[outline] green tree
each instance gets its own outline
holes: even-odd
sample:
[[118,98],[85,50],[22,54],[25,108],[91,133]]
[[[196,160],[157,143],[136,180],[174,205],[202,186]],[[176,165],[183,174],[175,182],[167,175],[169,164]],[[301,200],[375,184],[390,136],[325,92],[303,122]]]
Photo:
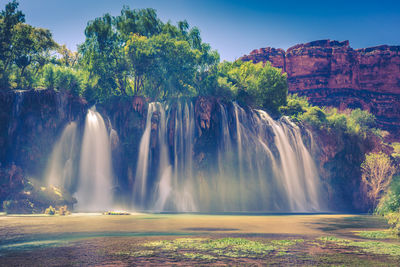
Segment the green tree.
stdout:
[[219,56],[217,52],[212,50],[210,46],[202,42],[199,31],[196,27],[190,28],[187,21],[178,22],[177,27],[169,22],[165,23],[158,19],[156,12],[152,9],[138,9],[132,10],[125,6],[118,17],[113,17],[108,14],[89,22],[85,30],[86,40],[79,48],[80,66],[88,70],[90,79],[97,89],[90,94],[99,101],[114,95],[141,94],[157,99],[163,99],[170,96],[189,96],[196,95],[208,82],[208,75],[210,71],[219,61]]
[[124,6],[121,12],[121,15],[115,18],[115,23],[117,30],[121,35],[123,40],[128,40],[131,34],[136,34],[148,37],[161,33],[162,26],[162,22],[158,18],[155,10],[150,8],[134,10],[128,9],[130,7]]
[[348,117],[348,127],[350,132],[356,134],[360,134],[365,136],[366,133],[371,129],[376,126],[376,121],[375,116],[368,112],[360,109],[356,109],[351,111],[349,116]]
[[254,64],[251,62],[236,61],[232,63],[223,63],[220,70],[219,86],[224,87],[229,86],[233,92],[237,100],[253,107],[258,108],[263,108],[273,113],[278,113],[279,107],[286,104],[287,92],[288,91],[286,74],[282,74],[280,69],[275,68],[268,62],[264,64],[260,63]]
[[124,49],[130,63],[130,66],[133,70],[134,84],[133,89],[135,94],[139,94],[143,91],[145,75],[149,72],[151,68],[155,61],[156,53],[155,49],[148,38],[144,36],[140,36],[134,33],[127,42],[127,43]]
[[78,53],[70,50],[65,46],[67,45],[62,45],[58,47],[57,51],[60,56],[59,61],[61,65],[69,67],[74,67],[76,64],[78,60]]
[[307,111],[310,107],[310,105],[307,100],[306,97],[300,97],[296,94],[292,95],[293,94],[289,94],[287,98],[287,104],[283,106],[280,107],[280,111],[282,114],[296,118],[300,115]]
[[14,40],[14,26],[20,23],[25,23],[25,17],[22,12],[17,10],[19,4],[14,0],[6,5],[4,10],[1,11],[0,16],[0,78],[1,86],[7,88],[9,87],[8,80],[8,70],[12,64],[14,57],[13,38]]
[[84,92],[88,86],[87,81],[87,75],[85,71],[81,69],[75,69],[71,67],[54,65],[55,64],[47,64],[43,69],[40,74],[41,78],[39,85],[47,88],[59,91],[68,91],[75,95],[81,96]]
[[392,157],[396,159],[400,160],[400,142],[393,142],[391,145],[393,149]]
[[198,65],[197,63],[200,52],[196,49],[192,49],[187,41],[172,38],[169,34],[163,34],[155,35],[149,38],[133,34],[125,46],[125,52],[130,61],[133,72],[135,93],[139,93],[144,90],[146,94],[154,98],[159,98],[164,99],[171,96],[189,96],[194,94],[193,89],[194,77]]
[[2,65],[2,72],[6,71],[10,64],[12,60],[13,56],[13,46],[14,28],[17,24],[25,22],[25,16],[22,12],[17,10],[19,4],[14,0],[6,5],[4,10],[1,11],[0,16],[0,58]]
[[384,214],[395,212],[399,212],[400,210],[400,175],[396,175],[398,176],[393,176],[392,181],[390,184],[388,192],[381,198],[377,207],[376,212],[381,215],[386,215]]
[[304,113],[299,116],[299,119],[306,122],[315,127],[320,129],[324,128],[327,124],[327,116],[324,110],[319,107],[313,106],[312,106]]
[[[0,60],[2,85],[7,88],[10,86],[9,76],[13,73],[15,87],[28,87],[32,86],[31,82],[26,83],[27,80],[32,80],[32,75],[37,73],[49,60],[51,51],[59,47],[54,41],[49,30],[40,28],[36,28],[25,23],[24,16],[21,11],[17,11],[18,3],[14,1],[6,5],[5,10],[0,13]],[[28,67],[33,68],[27,73]]]
[[84,68],[88,70],[90,79],[95,82],[96,86],[98,89],[94,97],[99,99],[103,99],[115,95],[126,95],[127,87],[127,76],[128,66],[122,50],[122,41],[116,31],[114,24],[114,19],[110,14],[105,14],[104,16],[89,22],[85,30],[86,40],[79,48],[79,52],[81,55],[80,65]]
[[15,53],[15,57],[14,61],[17,66],[21,71],[21,76],[23,76],[24,71],[29,65],[33,64],[36,69],[36,72],[47,63],[46,60],[48,57],[48,52],[53,49],[56,49],[58,46],[54,41],[51,34],[49,30],[40,28],[35,28],[29,25],[25,24],[17,24],[14,28],[13,44]]

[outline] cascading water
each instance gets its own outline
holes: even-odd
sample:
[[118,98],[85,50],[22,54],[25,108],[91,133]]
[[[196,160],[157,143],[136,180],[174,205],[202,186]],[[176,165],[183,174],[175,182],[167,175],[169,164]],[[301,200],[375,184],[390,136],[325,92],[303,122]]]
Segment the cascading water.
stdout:
[[20,111],[20,107],[23,101],[24,97],[24,92],[22,91],[20,91],[16,90],[14,96],[15,94],[14,107],[13,113],[15,113],[15,117],[17,117],[18,116]]
[[[135,206],[140,208],[161,211],[199,211],[203,212],[216,211],[301,212],[321,211],[320,189],[319,178],[315,164],[308,150],[303,142],[301,129],[285,117],[275,122],[266,112],[259,110],[245,110],[235,103],[228,105],[219,104],[217,112],[219,117],[215,132],[214,140],[199,136],[196,130],[193,103],[176,103],[170,106],[158,103],[149,103],[145,130],[141,140],[136,176],[133,193]],[[205,149],[206,142],[214,142]]]
[[15,130],[16,125],[17,127],[16,121],[17,123],[19,119],[20,111],[21,107],[24,100],[24,92],[20,90],[15,90],[14,92],[13,107],[12,111],[11,118],[8,128],[8,135],[12,135],[13,130]]
[[46,173],[46,181],[47,185],[50,185],[64,188],[70,190],[73,184],[73,180],[75,173],[74,159],[76,155],[77,129],[77,124],[74,122],[70,122],[64,129],[60,138],[54,147],[48,165]]
[[310,154],[303,143],[300,131],[297,125],[294,124],[284,117],[279,122],[275,121],[264,111],[258,111],[262,120],[267,122],[271,125],[275,135],[275,143],[279,152],[280,160],[280,172],[274,174],[277,176],[281,176],[288,199],[290,210],[299,211],[316,211],[321,210],[320,201],[318,194],[319,188],[319,176],[314,162]]
[[147,117],[146,122],[146,126],[145,130],[141,139],[139,150],[140,151],[137,165],[136,172],[133,195],[136,203],[141,207],[145,206],[146,198],[147,180],[150,157],[150,144],[151,126],[151,122],[152,116],[156,109],[156,103],[150,103],[148,107]]
[[[134,187],[134,198],[136,201],[136,207],[142,208],[148,208],[157,210],[174,209],[176,208],[181,211],[192,211],[196,210],[191,195],[192,191],[192,160],[194,133],[194,117],[193,106],[186,103],[182,109],[180,102],[176,110],[169,110],[167,115],[165,109],[169,107],[159,103],[149,103],[146,123],[146,127],[140,143],[139,157],[136,171],[136,175]],[[168,144],[167,129],[168,125],[173,125],[173,144]],[[172,150],[173,157],[170,156]]]
[[112,190],[112,183],[113,179],[111,159],[111,147],[109,137],[106,126],[102,117],[95,109],[89,109],[85,121],[85,128],[82,143],[80,163],[79,180],[76,194],[75,195],[78,201],[76,209],[80,211],[103,211],[111,208],[113,199]]
[[166,130],[164,130],[166,126],[163,122],[165,111],[162,111],[160,127],[159,138],[161,144],[161,158],[160,162],[161,178],[158,184],[158,198],[155,207],[156,210],[177,210],[186,212],[197,210],[193,200],[194,191],[192,186],[194,185],[193,176],[193,152],[194,130],[194,116],[193,105],[186,103],[182,106],[182,104],[178,102],[174,118],[172,115],[174,111],[170,110],[167,121],[170,125],[174,125],[173,130],[174,135],[173,146],[173,168],[169,163],[168,154],[166,140],[165,136]]

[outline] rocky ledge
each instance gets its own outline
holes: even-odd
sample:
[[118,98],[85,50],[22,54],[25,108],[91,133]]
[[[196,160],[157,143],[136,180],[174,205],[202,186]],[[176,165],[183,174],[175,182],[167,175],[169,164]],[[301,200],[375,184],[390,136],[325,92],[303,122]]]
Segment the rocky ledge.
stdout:
[[400,132],[400,46],[391,46],[385,45],[368,48],[358,49],[351,48],[348,41],[321,40],[303,44],[295,45],[286,51],[268,47],[254,50],[249,54],[240,58],[245,61],[262,62],[270,61],[273,66],[281,68],[288,76],[289,91],[307,97],[312,104],[322,106],[333,106],[340,109],[353,108],[360,108],[368,110],[377,117],[378,125],[392,133],[392,137],[399,138]]

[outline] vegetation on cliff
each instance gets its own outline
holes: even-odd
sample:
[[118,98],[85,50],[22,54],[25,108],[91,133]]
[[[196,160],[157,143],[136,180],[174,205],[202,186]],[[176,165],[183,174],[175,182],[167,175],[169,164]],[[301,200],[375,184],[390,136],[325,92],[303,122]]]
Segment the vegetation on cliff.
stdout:
[[[280,107],[280,112],[311,127],[317,134],[318,143],[322,151],[321,159],[330,154],[331,159],[327,161],[322,159],[323,169],[329,173],[328,183],[329,190],[338,204],[340,200],[345,203],[354,202],[356,209],[373,212],[378,205],[377,212],[383,214],[396,211],[400,208],[392,206],[400,200],[400,191],[396,196],[396,176],[392,179],[393,175],[400,170],[396,166],[400,165],[397,157],[399,148],[398,143],[389,144],[384,141],[386,132],[376,128],[376,118],[367,111],[357,109],[340,111],[335,108],[318,107],[310,105],[306,98],[295,95],[288,95],[287,105]],[[336,154],[331,155],[334,150]]]
[[155,100],[163,100],[173,97],[191,97],[199,95],[212,95],[238,101],[251,106],[277,112],[280,105],[286,104],[287,87],[286,76],[269,64],[253,64],[240,61],[219,63],[219,54],[201,39],[200,30],[195,27],[190,27],[187,21],[181,21],[174,25],[169,22],[161,22],[154,9],[131,9],[125,6],[118,17],[107,14],[88,22],[85,32],[86,39],[79,47],[77,52],[71,52],[67,48],[56,43],[48,30],[33,27],[25,23],[24,14],[18,10],[18,2],[9,2],[0,14],[1,34],[0,64],[1,68],[1,88],[6,89],[24,89],[47,88],[59,91],[66,90],[76,95],[83,96],[91,103],[102,102],[114,96],[125,96],[140,95]]

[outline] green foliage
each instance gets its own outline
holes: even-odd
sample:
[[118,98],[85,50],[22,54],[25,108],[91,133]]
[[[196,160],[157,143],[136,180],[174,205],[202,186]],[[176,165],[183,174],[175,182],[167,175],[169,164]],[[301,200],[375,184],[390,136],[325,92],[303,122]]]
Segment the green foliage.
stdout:
[[324,110],[319,107],[315,106],[311,106],[305,113],[299,115],[299,119],[306,122],[315,127],[320,129],[326,126],[328,122],[327,117],[327,115]]
[[55,215],[56,213],[56,209],[54,208],[50,205],[45,211],[44,213],[48,215]]
[[144,36],[134,35],[128,40],[124,49],[133,69],[134,83],[133,87],[135,94],[139,94],[144,91],[145,95],[149,96],[155,99],[164,98],[174,96],[193,96],[195,93],[194,88],[194,79],[199,61],[200,55],[199,51],[191,48],[189,42],[182,40],[172,38],[167,34],[160,34],[148,38]]
[[115,18],[115,25],[118,31],[125,40],[129,39],[131,34],[135,33],[141,36],[145,36],[150,37],[150,36],[160,34],[163,27],[163,24],[158,18],[155,10],[150,8],[135,10],[131,10],[128,6],[124,6],[121,12],[121,15]]
[[390,230],[372,231],[355,231],[355,234],[362,237],[370,239],[391,239],[398,238],[398,236],[394,234],[392,230],[388,229]]
[[286,104],[287,90],[288,90],[287,85],[286,74],[282,74],[280,69],[275,68],[268,62],[265,64],[261,63],[254,64],[251,62],[234,61],[233,63],[225,62],[220,65],[218,70],[219,74],[217,79],[218,87],[225,91],[229,88],[232,94],[237,101],[255,108],[262,108],[267,110],[272,113],[278,113],[279,107]]
[[65,46],[67,45],[62,45],[58,47],[57,51],[60,57],[58,60],[58,64],[62,66],[70,67],[74,67],[77,63],[78,59],[78,53],[70,50]]
[[296,94],[289,94],[287,98],[287,104],[285,105],[280,107],[280,112],[285,115],[289,116],[295,119],[300,115],[306,112],[310,107],[310,105],[306,97],[300,97]]
[[400,175],[398,175],[393,177],[388,192],[381,199],[377,207],[376,212],[377,214],[382,215],[395,212],[400,212]]
[[347,239],[343,239],[332,236],[327,237],[321,237],[317,239],[325,243],[334,243],[340,246],[347,248],[353,247],[358,248],[362,251],[366,253],[380,254],[394,256],[400,256],[400,245],[396,244],[379,241],[355,241]]
[[37,84],[46,88],[53,89],[59,91],[70,91],[72,94],[82,96],[87,86],[88,75],[85,71],[81,70],[77,70],[73,68],[64,66],[59,66],[51,64],[47,64],[43,69],[40,74],[41,78]]
[[398,236],[400,233],[400,212],[391,212],[393,213],[388,213],[384,215],[385,219],[389,222],[388,223],[391,227],[394,233],[396,233]]
[[[268,242],[262,242],[241,238],[223,238],[217,239],[195,238],[181,238],[173,240],[166,240],[147,242],[141,245],[146,252],[153,252],[148,254],[152,255],[156,254],[156,251],[161,251],[164,253],[178,253],[178,257],[188,258],[195,260],[212,260],[223,257],[234,258],[256,258],[277,252],[278,254],[285,251],[290,247],[304,242],[304,239],[282,240],[272,240]],[[137,252],[127,252],[130,256],[141,255]]]
[[391,144],[391,145],[393,149],[392,157],[398,159],[400,159],[400,142],[395,142]]
[[[44,87],[56,90],[70,90],[73,94],[83,96],[91,102],[102,102],[113,96],[143,95],[155,100],[162,100],[173,97],[190,97],[198,95],[212,95],[229,100],[235,100],[256,108],[264,108],[273,113],[279,113],[279,107],[286,104],[287,87],[286,76],[268,63],[264,64],[238,61],[231,63],[226,62],[219,65],[219,54],[211,49],[210,45],[202,42],[199,28],[190,27],[187,21],[181,21],[174,25],[169,22],[164,23],[158,18],[155,9],[130,9],[125,6],[119,16],[104,15],[88,22],[85,32],[86,40],[79,46],[78,53],[71,52],[64,46],[57,45],[52,39],[49,31],[24,24],[24,15],[17,8],[19,3],[13,2],[7,5],[1,16],[2,28],[5,37],[1,40],[4,48],[0,52],[3,69],[2,75],[11,88],[25,88]],[[50,56],[51,51],[58,52],[58,57]]]
[[357,138],[362,139],[367,138],[368,134],[381,135],[381,132],[375,128],[376,124],[376,120],[374,116],[367,111],[361,110],[360,109],[339,111],[337,108],[322,108],[310,105],[305,97],[300,97],[296,95],[289,95],[287,99],[287,104],[279,108],[280,112],[284,115],[290,116],[293,119],[305,122],[317,129],[331,131],[339,135],[345,134],[357,137]]
[[80,60],[80,66],[89,71],[89,80],[97,90],[91,93],[94,99],[102,101],[114,95],[144,95],[156,99],[164,99],[168,97],[192,96],[197,94],[198,88],[202,86],[205,73],[220,60],[218,54],[201,41],[200,32],[197,28],[190,28],[186,21],[180,22],[175,26],[169,23],[165,24],[158,19],[155,10],[151,9],[132,10],[124,6],[120,16],[114,17],[108,14],[89,22],[85,30],[86,40],[79,48]]
[[18,24],[25,22],[25,17],[22,12],[17,10],[19,4],[14,0],[6,5],[4,10],[1,11],[0,16],[0,69],[1,67],[0,76],[0,85],[4,88],[9,88],[9,80],[8,80],[10,73],[8,71],[13,62],[14,54],[12,49],[14,41],[14,27]]
[[44,211],[44,214],[51,215],[58,215],[62,216],[69,215],[70,213],[66,205],[56,208],[51,205]]
[[85,30],[86,39],[84,43],[79,46],[79,63],[82,69],[88,70],[90,82],[96,90],[89,93],[90,97],[100,101],[115,95],[126,95],[128,71],[128,66],[125,58],[121,50],[122,42],[115,29],[114,23],[115,19],[111,15],[107,14],[102,17],[89,22]]
[[233,100],[235,92],[232,87],[232,83],[227,80],[226,74],[221,73],[221,67],[225,65],[226,62],[218,64],[212,67],[208,70],[197,76],[197,82],[196,80],[198,90],[198,94],[204,96],[210,95],[218,97],[225,100]]
[[18,2],[14,1],[7,4],[4,10],[0,14],[0,75],[1,85],[5,88],[32,88],[34,80],[33,76],[51,59],[49,53],[59,47],[54,41],[49,30],[35,27],[24,23],[25,21],[23,13],[17,10],[18,6]]
[[373,115],[367,111],[359,109],[356,109],[351,111],[348,124],[349,124],[349,128],[355,133],[365,132],[369,129],[374,128],[376,125],[376,120],[374,116],[375,115]]

